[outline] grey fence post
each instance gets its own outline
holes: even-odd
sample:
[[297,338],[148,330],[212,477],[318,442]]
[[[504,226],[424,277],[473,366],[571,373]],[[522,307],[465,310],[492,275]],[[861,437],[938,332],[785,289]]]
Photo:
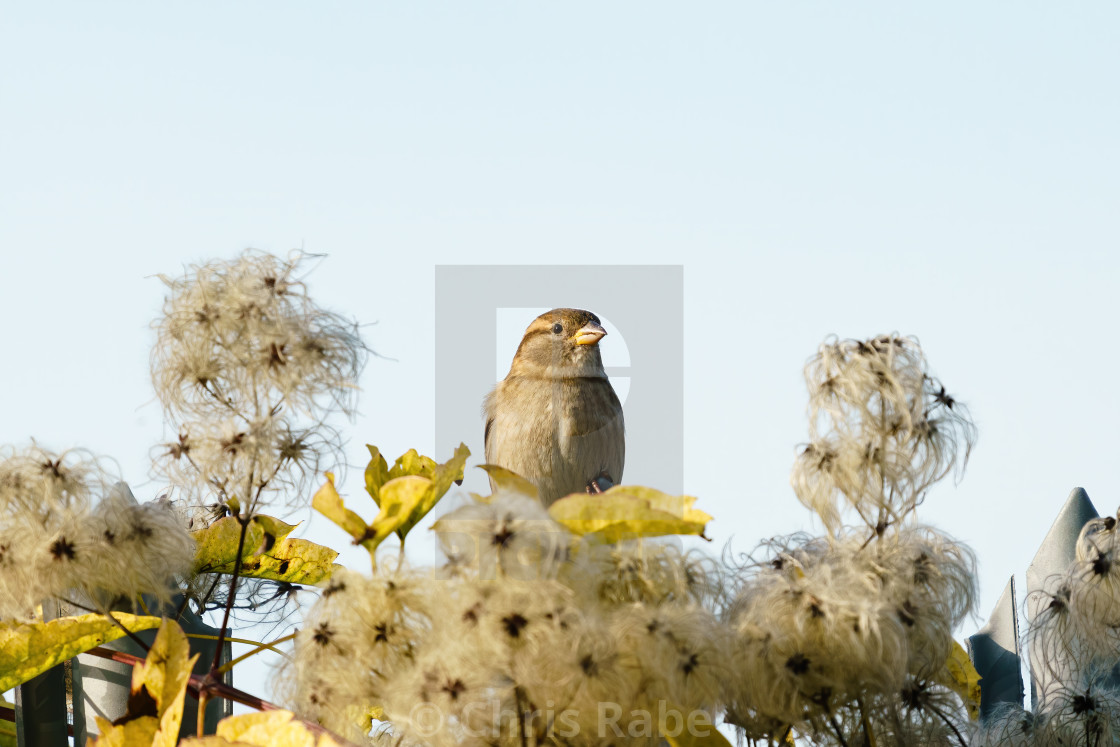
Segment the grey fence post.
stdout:
[[[15,701],[17,740],[19,747],[68,745],[68,719],[66,673],[69,663],[58,665],[18,686]],[[61,616],[61,607],[56,601],[44,601],[42,607],[45,620],[52,620]]]
[[968,638],[968,649],[975,668],[981,677],[981,691],[980,718],[987,718],[998,705],[1008,703],[1021,704],[1024,696],[1014,576],[1012,576],[985,625],[975,634]]
[[17,687],[15,703],[17,739],[19,747],[51,747],[68,745],[68,729],[65,674],[63,665],[59,665]]
[[[97,733],[96,716],[112,721],[125,714],[129,698],[133,666],[87,654],[80,654],[75,661],[74,718],[75,737],[81,731],[85,735]],[[190,652],[200,654],[193,671],[197,674],[206,675],[213,661],[217,640],[190,639]],[[232,703],[222,698],[214,698],[207,706],[204,728],[207,734],[214,733],[218,720],[232,714]],[[200,617],[187,610],[178,621],[185,633],[218,636],[219,630],[205,624]],[[197,700],[189,695],[185,698],[180,737],[195,736],[197,729]],[[104,646],[140,657],[146,656],[144,650],[132,640],[123,638]],[[138,632],[137,636],[150,645],[154,639],[156,630]],[[223,646],[222,663],[231,659],[231,647],[228,641]],[[232,684],[231,675],[227,672],[223,679],[226,684]],[[77,685],[80,680],[80,691]]]
[[[969,656],[981,677],[980,718],[987,718],[997,706],[1004,703],[1020,704],[1023,697],[1023,682],[1021,671],[1024,643],[1020,636],[1015,583],[1012,577],[984,626],[968,639]],[[1099,515],[1084,488],[1074,488],[1061,508],[1026,572],[1027,592],[1025,608],[1029,619],[1035,619],[1047,597],[1040,592],[1053,592],[1056,583],[1067,571],[1076,557],[1076,542],[1084,525]],[[1064,684],[1072,670],[1068,664],[1052,659],[1043,664],[1040,644],[1027,639],[1026,652],[1030,668],[1031,709],[1037,711],[1043,706],[1049,693]]]
[[[1099,516],[1084,488],[1075,488],[1071,492],[1026,572],[1028,596],[1026,606],[1029,618],[1034,619],[1041,610],[1042,597],[1033,593],[1052,589],[1055,579],[1065,573],[1076,557],[1076,541],[1085,523]],[[1050,690],[1062,686],[1061,663],[1051,660],[1048,666],[1044,666],[1040,653],[1034,645],[1028,645],[1031,674],[1032,710],[1038,710],[1044,702]]]
[[[98,734],[96,715],[113,722],[126,714],[131,688],[133,666],[87,654],[80,655],[18,686],[16,693],[16,725],[19,747],[64,747],[69,744],[68,734],[72,724],[74,745],[84,745],[87,737]],[[190,639],[190,651],[200,655],[193,672],[205,676],[213,661],[217,640]],[[213,734],[220,719],[232,714],[232,703],[222,698],[214,698],[207,705],[204,729],[207,734]],[[185,632],[217,637],[219,631],[188,610],[178,622]],[[194,736],[197,731],[197,700],[189,695],[185,698],[180,737]],[[125,638],[102,645],[143,658],[147,653],[133,640]],[[136,633],[148,646],[154,641],[156,630]],[[231,643],[223,643],[222,664],[231,660]],[[232,684],[231,672],[222,676],[225,684]],[[68,713],[68,693],[73,705],[73,714]]]

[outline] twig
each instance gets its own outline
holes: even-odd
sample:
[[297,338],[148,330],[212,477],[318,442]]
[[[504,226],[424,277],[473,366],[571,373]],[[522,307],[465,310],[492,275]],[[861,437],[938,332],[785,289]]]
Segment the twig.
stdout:
[[196,736],[202,738],[205,734],[205,724],[206,710],[209,699],[209,694],[205,691],[199,691],[197,694],[198,703],[196,715]]
[[520,687],[514,687],[518,716],[519,738],[521,747],[527,747],[527,737],[524,719],[524,708],[521,689]]
[[960,745],[963,747],[968,747],[967,743],[959,731],[945,714],[939,709],[930,705],[926,706],[936,715],[951,729]]
[[863,703],[862,698],[857,698],[856,702],[859,709],[861,722],[868,747],[876,747],[876,743],[871,725]]
[[230,614],[234,601],[241,565],[246,535],[251,518],[246,515],[237,517],[241,527],[237,552],[235,559],[233,572],[230,582],[230,587],[226,604],[222,625],[220,629],[214,657],[211,667],[211,674],[219,669],[226,634],[228,629]]
[[842,747],[849,747],[844,737],[839,724],[836,719],[834,714],[828,713],[828,722],[835,732]]
[[[201,597],[200,604],[200,615],[205,606],[206,600],[209,599],[221,578],[221,574],[214,574],[214,579],[210,587],[205,594]],[[184,594],[182,603],[177,610],[175,619],[177,623],[181,618],[190,600],[189,596]]]
[[111,611],[101,609],[97,609],[86,606],[68,599],[63,600],[68,605],[74,607],[93,613],[101,614],[105,616],[114,624],[118,627],[135,643],[145,652],[150,651],[150,646],[134,632],[130,630],[112,615]]
[[[286,654],[275,647],[276,644],[282,643],[293,639],[297,636],[298,632],[287,635],[269,643],[261,643],[251,650],[233,659],[220,667],[216,672],[222,674],[230,670],[238,663],[252,656],[265,650],[270,650],[288,658]],[[227,638],[227,641],[249,643],[243,639],[239,639]]]

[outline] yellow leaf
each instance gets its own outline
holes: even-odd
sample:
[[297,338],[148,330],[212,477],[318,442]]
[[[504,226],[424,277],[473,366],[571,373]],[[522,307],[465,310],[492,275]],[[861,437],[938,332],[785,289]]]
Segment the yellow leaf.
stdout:
[[630,496],[649,501],[651,508],[669,513],[680,518],[684,521],[703,525],[712,520],[712,516],[704,512],[693,508],[697,498],[692,496],[667,494],[651,488],[639,486],[616,486],[607,491],[605,495],[609,496],[613,494]]
[[[134,666],[129,704],[130,711],[134,703],[154,701],[159,721],[159,728],[151,744],[155,747],[174,747],[178,740],[187,685],[193,667],[200,654],[190,655],[189,641],[177,623],[164,618],[154,641],[144,662]],[[142,690],[146,691],[148,698],[138,698]]]
[[367,491],[375,502],[380,506],[380,489],[389,479],[389,471],[386,460],[377,447],[367,444],[367,448],[370,452],[371,458],[365,471],[365,485]]
[[436,462],[429,457],[420,455],[415,449],[411,449],[398,458],[388,473],[389,480],[404,476],[414,476],[431,477],[436,466]]
[[385,714],[380,706],[366,704],[348,703],[342,709],[342,715],[348,721],[356,725],[361,733],[367,734],[372,730],[374,720],[382,721],[386,720]]
[[692,507],[697,498],[690,496],[674,496],[645,487],[616,486],[601,494],[595,495],[577,493],[561,498],[547,509],[553,519],[578,535],[595,534],[607,542],[616,542],[624,538],[680,534],[703,535],[705,526],[713,517]]
[[382,486],[380,493],[380,512],[373,522],[374,540],[377,545],[390,534],[396,531],[408,522],[413,513],[418,510],[433,484],[431,479],[417,475],[407,475],[391,479]]
[[954,640],[953,646],[949,657],[944,668],[937,678],[941,684],[953,690],[962,700],[972,720],[978,719],[981,695],[980,676],[964,648]]
[[731,747],[729,742],[712,723],[710,715],[700,710],[687,711],[683,709],[669,706],[659,710],[659,731],[664,740],[672,747]]
[[[0,692],[6,691],[66,660],[104,643],[121,638],[126,634],[116,625],[101,614],[93,613],[77,616],[60,618],[47,622],[24,623],[12,622],[0,623]],[[132,632],[154,628],[160,625],[160,618],[117,613],[113,617]]]
[[[274,545],[271,550],[243,561],[240,574],[247,577],[267,579],[296,584],[314,585],[330,577],[335,566],[333,562],[338,555],[337,551],[305,539],[286,537]],[[233,573],[233,563],[211,570],[221,573]]]
[[453,483],[461,483],[464,476],[465,463],[470,454],[469,449],[462,442],[456,449],[452,458],[446,462],[433,467],[429,476],[431,481],[428,490],[403,524],[397,530],[402,540],[412,528],[424,518],[447,492]]
[[341,528],[353,538],[355,544],[361,544],[371,551],[375,548],[377,544],[369,545],[370,536],[369,529],[363,519],[356,513],[346,508],[334,485],[334,473],[326,472],[327,481],[315,494],[312,501],[312,507],[321,513]]
[[216,731],[216,736],[235,742],[262,747],[338,747],[338,743],[328,735],[313,732],[301,722],[294,720],[291,712],[279,710],[228,717],[219,722]]
[[454,482],[461,482],[466,459],[471,452],[461,443],[451,460],[441,465],[411,449],[399,458],[391,469],[385,470],[385,461],[376,446],[367,445],[372,458],[366,470],[366,488],[379,507],[379,515],[367,526],[360,515],[346,508],[335,488],[333,474],[327,473],[328,480],[314,496],[312,505],[353,537],[355,544],[362,544],[372,555],[380,543],[390,534],[397,532],[403,542],[406,535],[436,504]]
[[535,498],[540,494],[537,487],[527,479],[512,471],[497,465],[485,464],[479,467],[485,470],[495,485],[495,493],[499,490],[512,492]]
[[144,716],[133,719],[121,724],[116,725],[98,716],[96,720],[100,733],[95,742],[91,737],[90,742],[96,747],[144,747],[152,745],[157,735],[161,723],[153,716]]
[[[232,573],[241,534],[241,522],[237,516],[227,516],[202,529],[192,533],[197,545],[195,563],[196,573],[217,572]],[[295,525],[291,525],[269,516],[259,515],[250,519],[241,556],[242,560],[269,551],[295,529]]]

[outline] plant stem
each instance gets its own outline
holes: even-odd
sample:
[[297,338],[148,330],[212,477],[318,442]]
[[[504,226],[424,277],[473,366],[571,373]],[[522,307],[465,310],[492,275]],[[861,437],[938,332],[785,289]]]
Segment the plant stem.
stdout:
[[244,548],[245,540],[251,519],[246,515],[237,517],[241,528],[236,556],[223,618],[215,651],[214,659],[211,666],[211,674],[219,669],[226,633],[227,635],[230,614],[234,602]]
[[522,694],[520,687],[514,687],[518,717],[519,735],[521,747],[527,747],[526,737],[527,738],[524,720],[524,708]]
[[838,722],[833,714],[829,713],[828,718],[829,723],[835,732],[840,743],[841,747],[849,747],[843,735],[843,733]]
[[[206,600],[209,599],[221,577],[220,574],[214,574],[214,580],[205,594],[199,599],[200,605],[199,614],[201,614],[205,608]],[[189,603],[190,597],[184,593],[182,602],[176,612],[175,619],[177,623],[181,618]]]
[[857,698],[856,702],[859,709],[861,724],[863,728],[866,741],[868,747],[876,747],[876,743],[871,725],[861,698]]
[[114,624],[118,627],[135,643],[145,652],[150,651],[150,646],[132,631],[131,631],[112,615],[111,611],[95,609],[81,604],[76,603],[68,599],[61,600],[67,605],[90,612],[104,615]]
[[959,731],[951,721],[940,709],[930,706],[929,710],[939,717],[952,731],[962,747],[968,747],[967,743]]
[[204,691],[198,692],[198,702],[196,718],[196,736],[200,738],[205,735],[205,721],[206,709],[209,699],[209,694]]
[[[298,633],[293,633],[268,643],[261,643],[251,650],[243,654],[221,666],[217,671],[218,674],[223,674],[231,669],[238,663],[252,656],[265,650],[270,650],[288,658],[285,653],[275,648],[276,644],[282,643],[294,639]],[[233,642],[252,643],[254,642],[241,639],[227,638],[226,640]],[[208,639],[213,637],[206,636]]]

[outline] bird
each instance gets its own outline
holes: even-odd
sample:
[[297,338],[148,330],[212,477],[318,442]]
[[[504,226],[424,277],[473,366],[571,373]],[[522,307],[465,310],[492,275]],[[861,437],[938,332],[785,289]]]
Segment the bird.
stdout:
[[513,471],[533,483],[538,488],[538,497],[546,507],[561,497],[576,492],[599,493],[622,479],[625,456],[625,431],[623,409],[603,367],[599,342],[607,333],[596,314],[581,309],[557,308],[540,315],[528,326],[514,356],[507,376],[487,395],[483,407],[485,418],[485,455],[487,463]]

